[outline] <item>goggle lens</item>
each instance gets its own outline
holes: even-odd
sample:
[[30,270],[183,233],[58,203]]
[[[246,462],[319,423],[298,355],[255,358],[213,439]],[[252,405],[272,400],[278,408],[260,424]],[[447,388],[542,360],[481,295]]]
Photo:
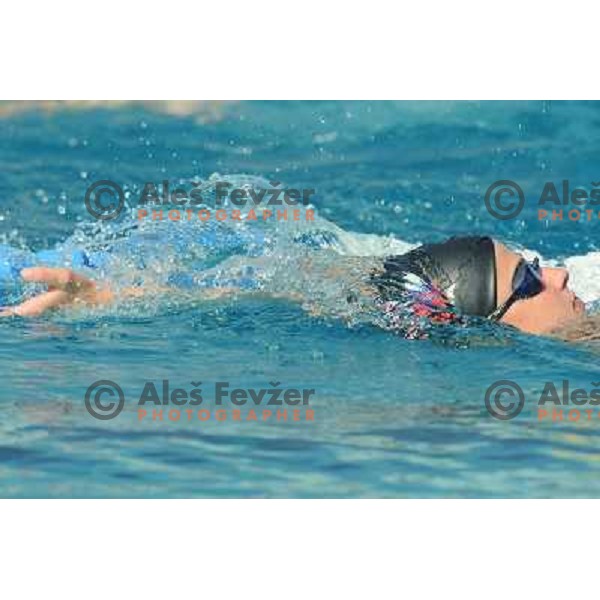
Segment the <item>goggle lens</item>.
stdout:
[[543,290],[543,285],[541,271],[538,258],[536,258],[530,263],[523,260],[515,272],[513,279],[513,293],[517,298],[522,299],[534,297]]

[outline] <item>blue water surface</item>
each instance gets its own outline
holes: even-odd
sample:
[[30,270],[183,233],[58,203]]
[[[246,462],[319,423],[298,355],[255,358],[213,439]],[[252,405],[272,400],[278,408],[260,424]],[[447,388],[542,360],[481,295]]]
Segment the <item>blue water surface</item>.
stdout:
[[[599,377],[597,348],[507,332],[498,335],[476,335],[467,343],[409,341],[372,327],[350,327],[338,320],[315,316],[292,303],[264,298],[243,298],[237,301],[165,305],[160,310],[83,316],[53,315],[31,320],[7,319],[0,322],[0,495],[6,497],[596,497],[600,495],[600,418],[587,422],[537,422],[535,401],[546,381],[569,381],[588,390]],[[92,221],[82,201],[89,183],[103,178],[135,187],[147,182],[245,174],[316,191],[314,203],[320,215],[349,232],[391,235],[405,242],[437,241],[454,234],[485,233],[558,259],[598,250],[599,222],[539,222],[534,198],[546,181],[568,179],[583,187],[600,180],[600,106],[594,102],[250,102],[225,104],[208,116],[194,113],[174,115],[144,105],[12,111],[0,118],[0,242],[35,251],[55,246]],[[207,387],[224,379],[239,387],[269,387],[272,381],[284,387],[314,388],[314,422],[138,421],[136,400],[146,380],[190,389],[199,380]],[[491,217],[483,200],[488,185],[503,178],[518,181],[529,199],[518,219],[502,221]],[[519,382],[527,399],[523,413],[509,422],[490,418],[483,401],[487,387],[501,378]],[[104,422],[90,417],[83,399],[89,384],[104,379],[118,382],[128,399],[122,414]]]

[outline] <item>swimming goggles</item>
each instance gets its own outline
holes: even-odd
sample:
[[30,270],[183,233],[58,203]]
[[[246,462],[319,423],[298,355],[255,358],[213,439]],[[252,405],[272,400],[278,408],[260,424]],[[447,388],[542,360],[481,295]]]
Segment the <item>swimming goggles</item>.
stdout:
[[512,292],[508,299],[493,311],[489,316],[490,320],[499,321],[516,301],[523,299],[531,298],[539,294],[545,288],[542,280],[541,269],[537,256],[532,262],[527,262],[522,258],[516,268],[513,276],[512,287]]

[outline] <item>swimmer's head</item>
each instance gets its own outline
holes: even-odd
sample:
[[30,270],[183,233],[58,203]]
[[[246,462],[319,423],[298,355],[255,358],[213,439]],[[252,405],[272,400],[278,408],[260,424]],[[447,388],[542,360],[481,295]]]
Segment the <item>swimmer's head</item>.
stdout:
[[584,305],[567,286],[568,274],[564,269],[544,268],[528,263],[518,254],[509,250],[502,244],[487,237],[470,237],[450,238],[442,243],[423,245],[404,255],[386,259],[384,274],[375,279],[383,300],[393,300],[399,298],[398,283],[402,289],[411,277],[430,282],[437,288],[458,315],[483,317],[509,324],[527,332],[539,334],[548,333],[581,318],[585,313]]
[[413,251],[412,260],[424,267],[424,274],[434,281],[460,313],[466,315],[488,317],[497,307],[497,279],[495,249],[494,241],[488,237],[461,237],[450,239],[443,243],[423,245]]
[[499,320],[526,332],[536,334],[547,334],[580,321],[586,316],[585,304],[568,288],[569,275],[567,270],[563,268],[538,267],[540,284],[538,293],[526,298],[519,298],[514,302],[514,289],[518,282],[519,271],[523,271],[524,259],[521,255],[510,250],[495,240],[495,249],[497,280],[497,303],[500,310],[509,304]]

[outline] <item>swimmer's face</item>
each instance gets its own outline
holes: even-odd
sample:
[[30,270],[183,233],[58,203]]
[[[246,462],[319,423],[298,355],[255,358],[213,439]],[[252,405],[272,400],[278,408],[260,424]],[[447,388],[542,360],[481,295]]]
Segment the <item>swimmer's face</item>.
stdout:
[[[542,267],[541,274],[543,289],[540,293],[531,298],[517,300],[502,317],[501,321],[528,333],[539,334],[548,333],[582,318],[585,314],[585,307],[583,303],[568,287],[569,276],[566,269]],[[509,250],[502,244],[495,242],[495,251],[497,271],[497,300],[499,305],[507,300],[512,292],[512,282],[514,273],[523,256]]]

